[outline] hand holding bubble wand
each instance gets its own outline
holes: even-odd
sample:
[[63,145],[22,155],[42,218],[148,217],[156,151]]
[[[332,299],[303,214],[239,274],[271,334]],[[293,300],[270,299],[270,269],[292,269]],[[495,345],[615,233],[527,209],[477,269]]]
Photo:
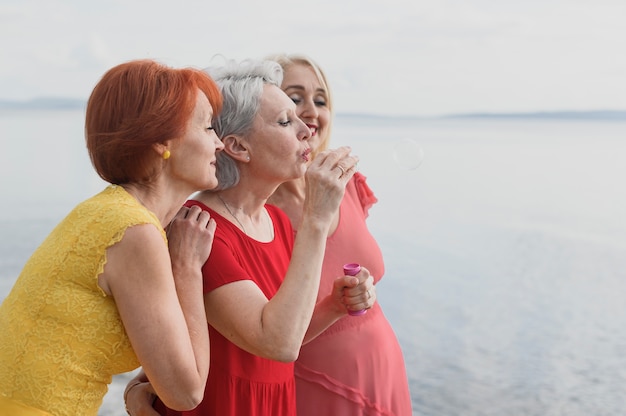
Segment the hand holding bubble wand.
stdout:
[[[343,266],[343,268],[344,274],[347,275],[351,276],[355,276],[360,272],[361,268],[359,264],[357,263],[348,263]],[[352,310],[348,310],[348,314],[352,316],[359,316],[363,315],[367,312],[366,308],[361,310],[357,310],[357,311]]]

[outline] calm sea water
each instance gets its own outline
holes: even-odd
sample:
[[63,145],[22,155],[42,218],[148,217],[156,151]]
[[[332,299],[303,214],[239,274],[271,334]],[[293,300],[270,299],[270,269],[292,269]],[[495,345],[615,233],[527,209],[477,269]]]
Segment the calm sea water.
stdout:
[[[404,349],[415,415],[621,415],[626,407],[626,316],[623,312],[626,289],[626,195],[623,184],[626,174],[626,122],[519,120],[405,120],[338,117],[335,123],[334,145],[349,144],[361,158],[359,167],[380,200],[370,212],[369,224],[384,250],[387,272],[378,289],[379,299]],[[75,204],[99,191],[104,185],[92,171],[84,146],[82,111],[0,112],[0,140],[4,156],[0,171],[0,300],[5,296],[28,256],[54,226]],[[129,374],[116,376],[101,410],[102,416],[125,415],[120,399]],[[421,148],[424,158],[416,169],[419,154],[413,147]]]

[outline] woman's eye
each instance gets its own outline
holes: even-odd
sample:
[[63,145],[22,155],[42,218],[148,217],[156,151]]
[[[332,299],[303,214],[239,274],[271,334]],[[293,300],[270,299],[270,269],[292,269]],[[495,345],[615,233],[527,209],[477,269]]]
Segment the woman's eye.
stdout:
[[313,103],[315,103],[315,105],[321,107],[325,107],[327,105],[325,100],[317,100]]
[[215,129],[214,128],[213,126],[209,126],[208,128],[207,126],[207,130],[211,131]]
[[296,96],[293,96],[289,97],[292,101],[293,102],[297,105],[301,103],[302,101],[302,99],[300,97]]
[[291,120],[287,120],[285,121],[280,121],[278,122],[281,126],[285,127],[291,124]]

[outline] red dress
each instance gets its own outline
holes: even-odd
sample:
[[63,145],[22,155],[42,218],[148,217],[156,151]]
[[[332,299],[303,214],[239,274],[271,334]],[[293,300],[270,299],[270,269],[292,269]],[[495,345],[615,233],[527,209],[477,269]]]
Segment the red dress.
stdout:
[[[412,415],[411,402],[403,354],[396,336],[378,303],[364,315],[343,317],[319,336],[302,347],[295,365],[298,416],[338,415],[345,416],[408,416]],[[356,262],[366,267],[378,282],[384,274],[384,263],[380,248],[366,226],[366,219],[369,208],[378,201],[366,183],[366,178],[357,172],[348,185],[340,207],[340,217],[337,229],[327,240],[319,292],[318,301],[330,293],[334,280],[342,274],[342,264]]]
[[[211,349],[210,368],[204,399],[200,405],[192,411],[180,412],[167,409],[158,399],[154,406],[161,415],[234,416],[260,416],[275,415],[296,416],[295,384],[293,363],[284,363],[255,356],[237,347],[209,325]],[[294,241],[292,228],[288,217],[279,209],[270,205],[265,205],[274,225],[274,238],[272,242],[263,243],[250,238],[230,222],[198,201],[188,201],[186,205],[197,205],[210,212],[217,223],[217,227],[211,253],[203,268],[204,290],[207,293],[223,285],[237,281],[253,280],[270,300],[279,288],[287,271]]]

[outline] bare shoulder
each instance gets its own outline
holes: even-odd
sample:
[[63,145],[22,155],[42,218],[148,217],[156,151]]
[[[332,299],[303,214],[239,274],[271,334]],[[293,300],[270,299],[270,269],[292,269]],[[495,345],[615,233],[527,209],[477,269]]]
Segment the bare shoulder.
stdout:
[[[106,256],[106,263],[103,271],[99,278],[99,285],[108,294],[115,292],[114,287],[122,283],[126,285],[131,280],[138,280],[143,276],[155,276],[155,270],[168,270],[170,259],[167,244],[164,240],[160,230],[153,224],[139,224],[127,228],[121,240],[107,249]],[[136,276],[136,279],[129,279],[129,276]]]

